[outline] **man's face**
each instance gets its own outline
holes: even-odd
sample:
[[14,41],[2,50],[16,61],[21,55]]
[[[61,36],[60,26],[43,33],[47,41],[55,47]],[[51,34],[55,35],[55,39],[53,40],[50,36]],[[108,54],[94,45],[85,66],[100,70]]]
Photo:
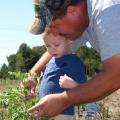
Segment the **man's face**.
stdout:
[[88,25],[88,17],[85,10],[84,12],[83,9],[84,8],[78,7],[76,5],[76,9],[75,6],[73,10],[76,10],[73,12],[68,12],[61,18],[57,18],[52,21],[50,27],[50,31],[55,35],[57,35],[58,34],[63,36],[69,39],[74,40],[82,34]]

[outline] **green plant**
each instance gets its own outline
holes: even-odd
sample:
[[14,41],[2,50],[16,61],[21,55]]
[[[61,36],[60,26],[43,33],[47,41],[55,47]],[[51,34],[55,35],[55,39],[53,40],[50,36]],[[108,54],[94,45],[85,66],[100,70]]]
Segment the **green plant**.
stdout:
[[27,73],[15,72],[8,72],[9,76],[10,79],[23,80],[27,75]]
[[[5,120],[30,120],[29,116],[26,111],[28,111],[26,110],[35,104],[35,103],[39,101],[39,98],[37,97],[31,100],[27,100],[27,101],[25,100],[20,96],[21,90],[17,89],[12,89],[12,90],[8,92],[1,95],[0,96],[0,109],[3,111],[0,111],[0,115],[1,115],[0,117],[4,119]],[[48,117],[43,117],[38,120],[50,120],[50,118]]]
[[1,95],[0,96],[0,100],[1,108],[6,108],[6,111],[4,113],[4,120],[17,120],[19,117],[19,120],[27,120],[26,117],[27,117],[27,113],[25,112],[26,108],[26,104],[19,95],[19,93],[20,93],[18,89],[13,89],[15,90],[12,90],[8,92]]
[[[28,107],[29,108],[39,101],[39,97],[37,97],[33,99],[29,100],[25,100],[21,95],[21,93],[26,92],[24,91],[28,92],[29,91],[25,91],[28,89],[19,87],[14,89],[9,90],[9,92],[1,94],[0,95],[0,120],[31,120],[27,112]],[[36,120],[50,120],[50,118],[48,117],[43,117],[39,119]]]

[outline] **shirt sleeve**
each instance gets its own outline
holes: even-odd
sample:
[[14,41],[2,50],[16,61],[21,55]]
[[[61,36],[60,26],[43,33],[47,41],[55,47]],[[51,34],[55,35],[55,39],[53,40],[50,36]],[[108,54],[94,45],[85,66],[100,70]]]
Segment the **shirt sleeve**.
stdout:
[[118,5],[114,5],[105,9],[97,16],[96,21],[96,26],[99,26],[97,27],[96,28],[98,41],[99,43],[99,47],[100,51],[101,59],[104,60],[113,56],[120,53],[120,4],[116,4]]

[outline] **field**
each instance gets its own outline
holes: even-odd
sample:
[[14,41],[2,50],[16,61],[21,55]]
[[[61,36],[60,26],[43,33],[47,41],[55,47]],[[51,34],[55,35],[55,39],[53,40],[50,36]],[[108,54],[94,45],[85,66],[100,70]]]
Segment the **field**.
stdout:
[[[20,94],[26,89],[20,87],[20,81],[12,80],[1,80],[0,83],[0,120],[31,120],[31,119],[28,114],[27,111],[27,109],[34,105],[36,103],[40,100],[39,97],[37,97],[33,99],[29,100],[25,100],[24,97],[23,98]],[[40,118],[36,120],[52,120],[48,117],[42,117]]]
[[[17,80],[6,80],[0,79],[0,95],[4,94],[8,92],[13,88],[15,88],[20,85],[18,84],[21,83]],[[6,113],[7,113],[6,108],[1,107],[2,106],[4,105],[0,104],[0,116],[0,120],[4,120],[4,117]],[[1,102],[1,98],[0,96],[0,100]]]
[[0,79],[0,94],[4,92],[6,92],[13,88],[15,88],[19,86],[20,82],[21,81],[15,80],[6,80]]
[[[120,90],[119,90],[115,92],[109,96],[102,100],[98,102],[97,103],[101,106],[100,109],[100,113],[101,117],[98,119],[94,119],[97,120],[120,120]],[[20,82],[21,81],[15,80],[0,80],[0,94],[4,94],[6,91],[6,93],[10,91],[11,89],[16,88],[19,86]],[[80,117],[78,120],[82,120]],[[0,120],[4,120],[5,119],[0,119]],[[24,120],[23,118],[22,120]],[[47,118],[46,120],[48,120]],[[3,109],[2,110],[3,112]]]

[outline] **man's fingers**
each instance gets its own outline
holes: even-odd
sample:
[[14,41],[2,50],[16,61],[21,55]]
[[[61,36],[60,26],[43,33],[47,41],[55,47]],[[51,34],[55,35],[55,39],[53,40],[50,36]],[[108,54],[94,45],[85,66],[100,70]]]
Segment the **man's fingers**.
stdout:
[[42,116],[46,116],[44,111],[42,110],[38,110],[40,111],[34,111],[34,113],[30,114],[29,114],[32,118],[36,119],[34,118],[40,118]]
[[42,116],[47,116],[47,114],[43,109],[43,105],[41,100],[41,103],[39,102],[34,106],[29,109],[27,110],[29,111],[27,111],[31,118],[40,118]]
[[36,111],[41,111],[43,107],[42,102],[43,101],[39,102],[30,108],[29,108],[27,112],[30,113]]

